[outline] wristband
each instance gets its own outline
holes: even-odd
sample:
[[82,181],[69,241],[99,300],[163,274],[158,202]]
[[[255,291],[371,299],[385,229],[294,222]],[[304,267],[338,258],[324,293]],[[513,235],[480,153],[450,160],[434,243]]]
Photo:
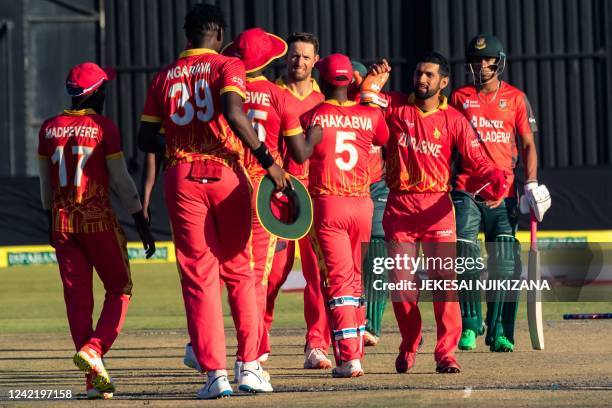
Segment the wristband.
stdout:
[[257,149],[252,150],[253,155],[264,169],[268,169],[270,167],[275,163],[273,158],[270,154],[268,149],[265,143],[261,143]]

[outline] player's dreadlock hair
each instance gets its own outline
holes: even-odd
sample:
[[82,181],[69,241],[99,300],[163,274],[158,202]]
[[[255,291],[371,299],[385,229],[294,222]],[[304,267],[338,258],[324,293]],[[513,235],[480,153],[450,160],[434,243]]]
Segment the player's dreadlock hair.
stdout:
[[319,48],[319,41],[317,37],[313,33],[305,32],[294,32],[288,36],[286,43],[289,45],[296,42],[303,42],[312,44],[314,46],[315,54],[318,54]]
[[184,27],[187,39],[193,43],[197,43],[197,40],[203,37],[207,31],[215,31],[226,28],[225,16],[219,6],[208,4],[196,4],[191,7],[185,18]]
[[442,77],[448,77],[450,73],[450,67],[448,62],[446,58],[441,54],[433,51],[427,53],[420,57],[417,63],[433,63],[439,65],[439,72]]

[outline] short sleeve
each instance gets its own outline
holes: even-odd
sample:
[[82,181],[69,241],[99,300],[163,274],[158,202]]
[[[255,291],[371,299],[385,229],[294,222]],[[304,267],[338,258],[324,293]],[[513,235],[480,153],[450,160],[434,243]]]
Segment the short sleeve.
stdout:
[[160,75],[159,77],[159,73],[153,80],[150,85],[147,94],[143,111],[141,117],[141,122],[161,123],[163,116],[163,107],[161,98],[158,97],[159,91]]
[[537,132],[537,125],[535,117],[529,101],[526,95],[523,94],[517,97],[517,108],[515,128],[517,129],[518,134],[522,136],[531,133]]
[[246,75],[243,63],[238,58],[228,58],[222,67],[221,78],[221,84],[220,95],[221,95],[227,92],[235,92],[240,95],[244,99],[246,99]]
[[462,111],[462,105],[459,99],[458,94],[457,92],[453,91],[450,96],[450,105],[460,111]]
[[118,128],[111,120],[107,119],[101,122],[102,138],[102,143],[106,159],[113,159],[122,157],[121,144],[121,140]]
[[300,121],[302,130],[303,129],[308,129],[313,123],[315,109],[306,112],[300,116]]
[[375,136],[374,134],[373,144],[379,146],[385,146],[389,137],[389,129],[382,112],[380,110],[376,110],[374,114],[376,121]]
[[47,126],[47,121],[45,121],[42,125],[39,131],[38,138],[38,154],[39,156],[48,157],[51,155],[50,154],[47,150],[47,146],[45,137]]

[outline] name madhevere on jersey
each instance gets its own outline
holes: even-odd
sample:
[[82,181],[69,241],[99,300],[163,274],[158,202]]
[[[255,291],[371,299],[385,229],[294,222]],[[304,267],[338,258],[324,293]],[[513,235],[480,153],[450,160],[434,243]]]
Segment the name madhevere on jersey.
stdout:
[[211,72],[211,67],[210,63],[197,63],[188,67],[186,66],[176,66],[172,68],[167,71],[167,80],[179,78],[186,76],[190,76],[196,74],[202,74]]
[[356,116],[334,115],[326,115],[328,114],[318,116],[314,119],[314,123],[319,125],[323,127],[348,128],[358,129],[372,131],[373,129],[372,122],[371,118],[367,117]]
[[67,137],[73,137],[96,138],[99,136],[99,130],[97,127],[83,126],[68,126],[58,127],[54,126],[46,129],[45,132],[45,138],[48,139]]

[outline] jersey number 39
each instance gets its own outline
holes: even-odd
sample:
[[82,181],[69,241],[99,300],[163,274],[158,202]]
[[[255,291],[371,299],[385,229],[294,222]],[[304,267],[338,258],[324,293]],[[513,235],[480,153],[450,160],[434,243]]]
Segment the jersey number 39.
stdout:
[[[195,82],[194,88],[195,104],[197,112],[190,100],[191,96],[187,84],[183,83],[175,83],[170,87],[168,95],[172,105],[177,107],[172,109],[173,113],[170,116],[171,120],[178,126],[184,126],[190,124],[195,115],[199,121],[206,122],[210,121],[214,114],[214,105],[211,91],[209,85],[203,78]],[[182,115],[180,112],[182,107]]]

